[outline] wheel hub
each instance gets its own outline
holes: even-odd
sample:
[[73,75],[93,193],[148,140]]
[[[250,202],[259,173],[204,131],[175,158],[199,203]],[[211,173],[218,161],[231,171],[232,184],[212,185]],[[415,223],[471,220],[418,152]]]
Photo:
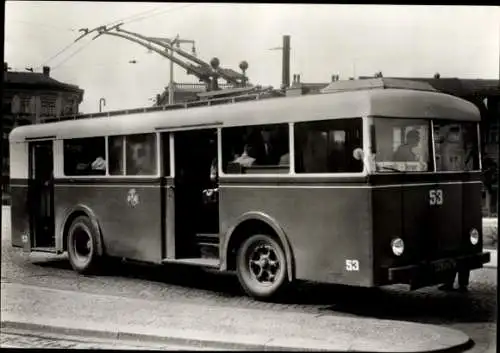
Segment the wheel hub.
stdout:
[[262,244],[255,247],[251,253],[249,257],[249,267],[252,277],[260,283],[265,284],[271,284],[275,281],[278,274],[280,270],[280,262],[275,250],[271,245],[267,244]]

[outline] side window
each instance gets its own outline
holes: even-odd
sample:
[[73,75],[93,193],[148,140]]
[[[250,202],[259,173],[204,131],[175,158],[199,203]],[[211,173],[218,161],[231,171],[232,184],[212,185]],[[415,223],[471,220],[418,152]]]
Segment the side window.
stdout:
[[297,123],[294,125],[295,141],[295,169],[296,173],[350,173],[361,172],[363,169],[363,162],[353,157],[353,151],[357,148],[362,148],[362,119],[357,118],[355,119],[347,119],[316,121]]
[[132,135],[126,136],[126,175],[157,175],[157,163],[156,134],[138,134],[136,135]]
[[434,138],[436,158],[436,171],[470,171],[479,169],[479,148],[477,136],[477,125],[474,123],[455,123],[444,121],[435,121],[434,126]]
[[97,137],[95,138],[85,138],[64,140],[64,174],[67,176],[102,175],[106,175],[105,146],[105,137]]
[[124,175],[124,149],[123,151],[124,146],[124,142],[125,136],[109,136],[108,139],[109,166],[109,175]]
[[222,129],[222,163],[224,173],[260,174],[289,173],[289,131],[288,124],[271,124],[269,125],[263,125],[226,128]]
[[109,162],[109,175],[143,175],[152,176],[157,174],[157,161],[156,134],[135,134],[137,135],[119,136],[111,136],[108,138]]

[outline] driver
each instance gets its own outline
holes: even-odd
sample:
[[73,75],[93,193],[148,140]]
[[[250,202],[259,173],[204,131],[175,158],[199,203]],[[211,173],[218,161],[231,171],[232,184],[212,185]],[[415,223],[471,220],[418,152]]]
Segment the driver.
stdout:
[[418,156],[414,153],[412,149],[418,145],[420,141],[420,133],[416,130],[410,130],[406,137],[406,143],[400,145],[395,153],[393,157],[394,161],[418,161]]

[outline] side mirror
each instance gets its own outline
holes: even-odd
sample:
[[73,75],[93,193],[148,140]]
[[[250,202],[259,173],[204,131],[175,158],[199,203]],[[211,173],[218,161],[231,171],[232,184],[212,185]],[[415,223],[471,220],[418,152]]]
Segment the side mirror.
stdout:
[[360,148],[355,148],[353,152],[353,158],[357,160],[364,160],[364,153],[362,149]]

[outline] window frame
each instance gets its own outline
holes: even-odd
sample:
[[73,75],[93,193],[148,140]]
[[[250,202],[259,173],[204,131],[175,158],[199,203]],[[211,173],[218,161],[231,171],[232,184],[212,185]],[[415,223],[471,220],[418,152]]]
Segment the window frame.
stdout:
[[[106,154],[107,136],[85,136],[87,137],[69,138],[61,138],[60,151],[61,154],[60,167],[61,178],[72,179],[81,179],[96,178],[94,179],[102,178],[106,178],[108,174],[108,161],[107,163],[108,158]],[[105,147],[104,151],[105,153],[106,169],[104,175],[66,175],[65,170],[65,144],[64,146],[65,141],[70,141],[88,139],[92,139],[95,138],[104,138]],[[53,152],[55,156],[56,149],[57,148],[53,147]],[[54,161],[54,176],[55,172],[56,166]]]
[[[74,138],[61,138],[60,155],[61,160],[60,165],[60,178],[65,179],[125,179],[123,178],[132,179],[146,179],[159,178],[163,172],[160,153],[162,153],[160,132],[138,132],[131,134],[95,136],[90,136]],[[154,134],[156,138],[155,148],[156,152],[156,164],[157,162],[156,174],[146,175],[126,175],[126,154],[125,143],[122,147],[122,157],[124,160],[124,174],[118,175],[109,175],[109,137],[121,136],[124,140],[125,136],[134,135],[138,134]],[[87,139],[90,138],[105,138],[105,151],[106,171],[105,175],[84,175],[70,176],[65,174],[64,169],[64,160],[65,156],[64,149],[64,141],[80,139]],[[172,150],[170,150],[170,164],[172,167]],[[172,135],[170,132],[171,148],[172,146]]]
[[224,173],[223,169],[222,156],[222,137],[223,129],[255,127],[274,125],[282,125],[287,127],[288,131],[288,145],[289,151],[288,151],[290,158],[295,155],[291,151],[292,145],[291,138],[293,123],[288,122],[270,122],[272,123],[260,124],[255,124],[233,125],[219,127],[217,128],[218,156],[218,170],[219,176],[226,178],[243,178],[254,177],[258,178],[277,177],[281,178],[285,177],[289,177],[290,175],[294,175],[294,171],[292,168],[292,164],[291,159],[288,166],[288,171],[283,173],[275,173],[271,172],[267,173],[244,173],[240,174],[232,173]]
[[[482,165],[481,138],[480,125],[478,121],[464,120],[460,120],[433,118],[417,117],[419,118],[409,118],[381,116],[368,116],[366,119],[367,123],[367,127],[366,131],[370,134],[364,136],[369,140],[369,144],[365,146],[365,155],[372,153],[371,138],[370,126],[374,126],[372,122],[376,119],[406,119],[425,120],[429,122],[430,138],[431,147],[429,153],[432,153],[432,159],[433,167],[426,171],[409,171],[399,172],[399,173],[410,174],[427,174],[431,173],[435,174],[472,173],[481,173],[482,169]],[[446,121],[450,123],[464,124],[469,123],[475,125],[477,130],[478,155],[479,161],[478,165],[480,169],[453,171],[438,171],[436,161],[436,152],[434,126],[434,122],[437,120]],[[370,170],[369,173],[375,175],[397,174],[398,172],[388,173],[382,173],[375,170]],[[371,169],[375,167],[370,167]]]
[[[423,117],[413,117],[409,118],[405,117],[399,117],[381,116],[376,115],[372,116],[369,116],[367,120],[369,125],[374,127],[374,121],[378,119],[405,120],[422,120],[427,122],[428,129],[431,130],[428,137],[428,144],[431,144],[428,147],[429,159],[433,166],[426,171],[412,171],[388,172],[382,172],[376,171],[375,165],[370,165],[370,170],[369,174],[374,175],[393,175],[398,173],[409,174],[435,173],[436,167],[435,155],[434,151],[435,147],[434,142],[434,134],[433,127],[432,123],[434,119],[431,119]],[[371,157],[372,155],[372,147],[371,145],[372,131],[370,126],[367,130],[370,135],[368,137],[370,140],[370,145],[366,152],[368,152]]]
[[[366,163],[367,162],[363,161],[363,169],[359,172],[342,172],[334,173],[330,172],[326,173],[297,173],[295,169],[295,163],[294,166],[293,175],[300,178],[321,178],[325,177],[330,178],[362,177],[368,174]],[[367,137],[369,137],[367,130],[367,117],[352,116],[354,117],[346,117],[324,118],[312,120],[304,120],[293,123],[294,127],[296,123],[318,122],[321,121],[325,123],[330,121],[354,119],[361,119],[361,130],[362,134],[361,139],[362,147],[361,147],[366,157],[367,149]],[[294,156],[294,163],[295,161],[295,145],[293,146]],[[293,130],[294,134],[294,143],[295,141],[295,126]]]
[[[470,173],[482,173],[482,163],[481,144],[480,125],[478,121],[463,120],[461,121],[450,119],[444,119],[435,118],[431,119],[430,118],[432,130],[432,145],[434,156],[434,168],[433,173],[437,174]],[[465,170],[447,171],[438,171],[437,169],[435,149],[434,134],[434,121],[436,120],[445,121],[450,123],[461,124],[472,124],[476,126],[477,136],[477,146],[478,152],[477,156],[478,160],[478,169]]]
[[[161,144],[161,134],[158,132],[137,132],[137,133],[118,135],[109,135],[105,137],[108,142],[109,137],[122,137],[122,150],[123,170],[123,174],[119,175],[110,175],[108,167],[106,177],[111,178],[123,178],[144,179],[159,178],[163,173],[163,169],[161,161],[162,154],[163,150]],[[127,140],[126,137],[130,136],[139,135],[143,135],[146,134],[155,135],[156,167],[156,174],[138,175],[127,175],[127,161],[126,144]],[[107,155],[106,160],[109,165],[109,155]]]
[[[362,148],[365,156],[369,150],[368,141],[369,137],[368,130],[369,126],[368,121],[368,117],[364,116],[349,116],[347,117],[327,117],[311,120],[306,119],[293,122],[285,122],[262,124],[231,125],[217,129],[219,146],[218,161],[219,175],[225,179],[245,179],[249,178],[260,179],[272,178],[283,179],[289,179],[290,177],[302,179],[328,178],[339,179],[349,177],[366,177],[369,173],[365,162],[362,171],[358,172],[326,173],[296,173],[295,168],[295,124],[305,122],[326,121],[333,121],[343,119],[361,119],[362,143]],[[222,128],[271,125],[275,124],[288,124],[290,165],[289,163],[289,173],[277,173],[259,174],[255,173],[247,174],[228,174],[223,172],[222,157]]]

